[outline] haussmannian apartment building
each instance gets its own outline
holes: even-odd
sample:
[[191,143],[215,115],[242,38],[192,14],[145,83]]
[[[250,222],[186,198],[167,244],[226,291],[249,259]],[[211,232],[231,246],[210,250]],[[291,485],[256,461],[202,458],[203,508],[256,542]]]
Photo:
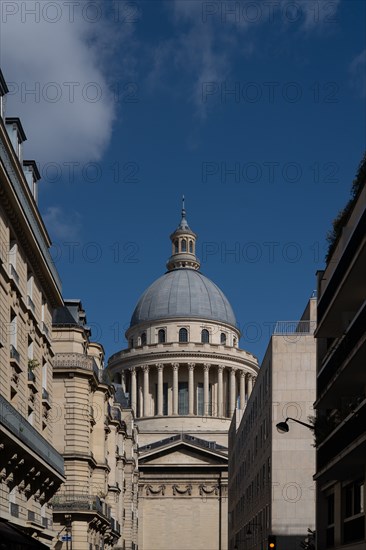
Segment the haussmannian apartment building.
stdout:
[[5,118],[5,96],[8,90],[0,70],[0,323],[0,547],[9,550],[21,548],[49,548],[55,534],[52,524],[51,499],[65,479],[63,458],[52,445],[54,429],[50,414],[53,398],[52,368],[53,352],[51,337],[52,309],[62,305],[60,280],[51,258],[49,250],[51,243],[37,206],[37,188],[39,175],[35,162],[23,160],[22,147],[26,137],[19,118]]
[[[54,526],[61,535],[70,536],[75,550],[107,550],[111,549],[132,550],[136,547],[137,533],[137,432],[132,411],[122,407],[103,367],[104,351],[101,345],[90,341],[90,332],[80,300],[66,300],[64,306],[55,309],[53,317],[53,338],[55,354],[53,365],[54,408],[53,413],[55,425],[54,438],[55,447],[64,456],[66,481],[52,500],[54,517]],[[68,549],[67,541],[58,540],[55,549]]]
[[315,476],[317,487],[317,545],[318,550],[329,549],[360,550],[366,548],[366,538],[365,517],[366,497],[364,489],[366,468],[366,275],[366,163],[365,157],[353,186],[353,197],[335,224],[338,228],[332,248],[329,253],[325,270],[318,273],[318,322],[316,331],[317,347],[317,396],[315,406],[317,411],[316,434],[317,467]]
[[275,535],[278,550],[298,550],[307,537],[309,529],[313,530],[315,522],[315,490],[313,478],[315,470],[315,454],[313,430],[289,420],[289,433],[279,433],[276,428],[277,423],[285,421],[289,417],[309,424],[308,417],[313,415],[313,404],[315,400],[316,374],[316,350],[314,334],[316,323],[316,298],[312,297],[309,301],[300,321],[278,322],[275,326],[252,392],[244,411],[236,409],[229,432],[229,550],[268,550],[268,536]]

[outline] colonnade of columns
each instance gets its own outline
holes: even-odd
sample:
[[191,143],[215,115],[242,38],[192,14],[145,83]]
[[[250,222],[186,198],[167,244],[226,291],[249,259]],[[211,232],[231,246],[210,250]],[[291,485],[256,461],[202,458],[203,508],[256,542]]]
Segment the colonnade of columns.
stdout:
[[[172,372],[168,378],[172,383],[171,388],[172,402],[170,411],[174,415],[179,415],[179,382],[188,382],[188,388],[188,415],[198,414],[195,410],[195,372],[199,369],[203,369],[203,389],[204,415],[222,417],[231,416],[237,404],[239,397],[239,408],[244,410],[246,402],[250,396],[256,377],[242,369],[237,367],[228,367],[220,365],[185,363],[158,363],[154,365],[145,365],[141,367],[134,367],[129,369],[131,374],[130,389],[131,406],[139,416],[154,416],[151,409],[150,376],[152,369],[156,369],[157,375],[157,385],[155,413],[159,416],[163,416],[164,390],[164,371],[170,368]],[[210,397],[210,383],[216,385],[215,395],[216,407],[209,407]],[[188,381],[186,373],[181,381],[179,376],[180,366],[188,369]],[[229,391],[224,398],[224,384],[225,376]],[[139,368],[143,373],[141,386],[141,377],[139,385],[137,374]],[[138,398],[139,391],[139,410],[137,411]],[[229,407],[225,404],[228,397]],[[216,372],[216,376],[212,376],[212,372]],[[225,375],[226,371],[230,374]]]

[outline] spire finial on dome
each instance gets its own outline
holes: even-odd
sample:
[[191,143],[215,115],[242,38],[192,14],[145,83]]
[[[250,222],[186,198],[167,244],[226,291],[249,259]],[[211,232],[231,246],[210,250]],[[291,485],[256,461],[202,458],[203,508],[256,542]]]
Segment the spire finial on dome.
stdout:
[[168,270],[179,268],[184,268],[199,269],[200,263],[195,254],[196,240],[196,235],[190,228],[186,219],[185,200],[185,196],[182,194],[182,202],[181,221],[177,228],[170,237],[172,244],[172,254],[167,263]]

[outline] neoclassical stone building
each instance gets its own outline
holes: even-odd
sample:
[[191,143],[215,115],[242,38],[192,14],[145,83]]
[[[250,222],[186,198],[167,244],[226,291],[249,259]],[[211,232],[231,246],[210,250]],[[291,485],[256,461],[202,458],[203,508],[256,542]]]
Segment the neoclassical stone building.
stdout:
[[258,371],[257,358],[238,347],[240,334],[232,307],[221,290],[199,271],[200,264],[196,254],[196,234],[189,228],[183,206],[181,222],[170,238],[172,242],[172,253],[167,263],[167,272],[157,280],[142,294],[132,315],[130,326],[126,333],[128,348],[115,354],[109,359],[108,368],[115,384],[120,385],[135,412],[139,430],[139,520],[138,545],[140,550],[175,549],[210,550],[227,548],[227,440],[230,421],[235,408],[243,409],[250,394]]

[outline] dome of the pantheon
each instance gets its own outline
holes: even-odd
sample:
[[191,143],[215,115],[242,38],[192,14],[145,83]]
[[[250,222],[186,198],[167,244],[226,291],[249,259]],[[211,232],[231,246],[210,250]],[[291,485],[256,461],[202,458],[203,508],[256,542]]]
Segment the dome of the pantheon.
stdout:
[[199,271],[200,263],[195,253],[197,235],[189,228],[183,203],[182,217],[179,226],[170,237],[172,244],[172,254],[167,263],[168,271],[148,287],[139,299],[131,318],[130,328],[142,323],[164,320],[184,318],[201,319],[230,325],[236,328],[236,319],[232,308],[228,300],[220,288]]
[[236,320],[232,307],[223,292],[209,279],[195,269],[187,268],[179,268],[167,272],[148,287],[139,299],[132,316],[130,326],[132,327],[141,323],[163,319],[176,318],[198,318],[228,324],[236,327]]

